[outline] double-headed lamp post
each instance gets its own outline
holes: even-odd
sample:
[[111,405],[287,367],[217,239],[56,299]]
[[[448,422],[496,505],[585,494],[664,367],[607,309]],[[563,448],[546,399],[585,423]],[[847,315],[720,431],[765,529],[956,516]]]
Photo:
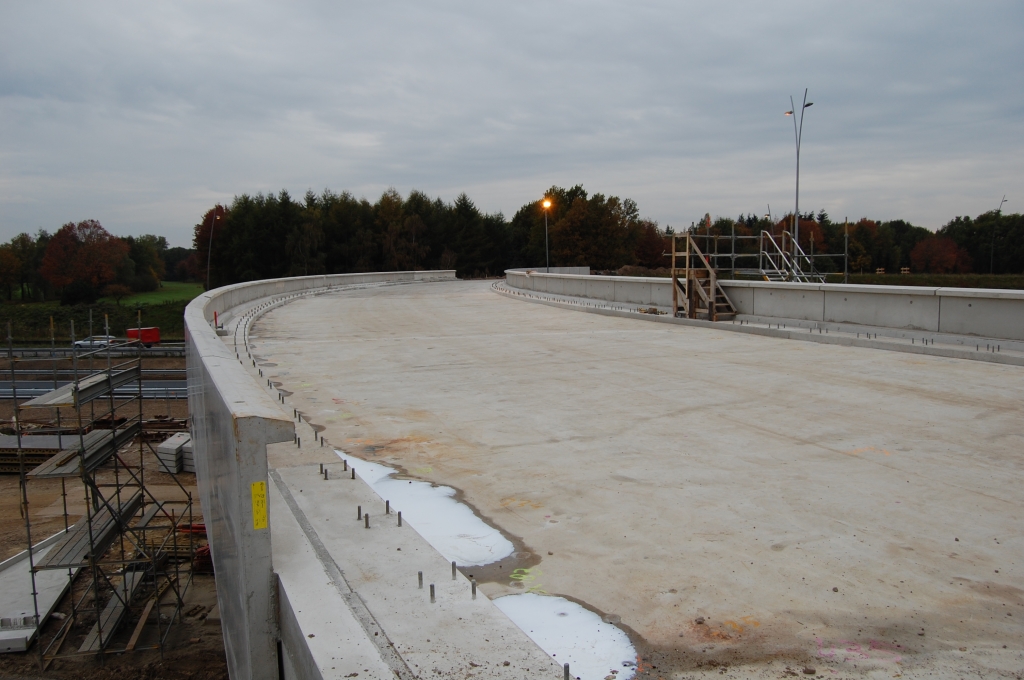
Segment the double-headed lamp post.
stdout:
[[212,250],[212,245],[213,233],[216,221],[220,217],[216,212],[216,207],[211,220],[210,236],[208,250],[208,256],[207,277],[206,286],[207,292],[210,288],[210,270]]
[[545,222],[545,243],[546,265],[546,273],[550,273],[549,245],[548,247],[548,212],[552,202],[548,199],[545,199],[542,204],[544,210]]
[[807,102],[807,95],[808,91],[805,87],[805,92],[802,106],[800,109],[800,119],[798,128],[795,112],[797,111],[791,95],[791,110],[787,111],[784,115],[793,117],[796,146],[796,186],[794,220],[793,241],[793,259],[794,277],[799,269],[798,259],[799,225],[799,181],[800,153],[802,134],[802,127],[804,110],[813,105],[813,102]]

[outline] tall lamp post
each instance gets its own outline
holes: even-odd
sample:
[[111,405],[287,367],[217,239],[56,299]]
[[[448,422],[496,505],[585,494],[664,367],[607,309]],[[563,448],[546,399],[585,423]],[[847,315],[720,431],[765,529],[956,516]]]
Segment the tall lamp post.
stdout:
[[546,273],[550,273],[550,265],[548,239],[548,211],[551,205],[551,200],[545,199],[542,204],[543,205],[545,220],[545,243],[546,265]]
[[[994,273],[994,245],[996,238],[996,227],[994,224],[993,229],[992,243],[990,253],[990,274]],[[1002,206],[1007,200],[1004,194],[998,208],[996,212],[997,216],[1001,215]]]
[[207,277],[206,286],[207,292],[210,288],[210,271],[211,265],[212,245],[213,233],[216,221],[220,216],[216,212],[216,207],[211,220],[210,236],[208,250],[208,256]]
[[805,87],[805,92],[802,106],[800,109],[800,119],[798,128],[795,112],[797,111],[791,95],[791,110],[787,111],[784,115],[793,117],[796,146],[796,186],[794,220],[793,243],[793,271],[794,277],[799,269],[797,257],[798,252],[799,232],[799,181],[800,153],[802,134],[802,127],[804,112],[806,108],[812,106],[814,102],[807,102],[807,95],[808,91]]

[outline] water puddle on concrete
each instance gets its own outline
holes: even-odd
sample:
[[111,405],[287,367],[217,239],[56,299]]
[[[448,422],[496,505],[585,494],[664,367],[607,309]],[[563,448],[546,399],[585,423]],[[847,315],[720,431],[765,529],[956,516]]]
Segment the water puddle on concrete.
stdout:
[[635,673],[636,652],[625,632],[614,625],[603,621],[599,615],[572,601],[559,597],[525,593],[500,597],[494,600],[494,604],[559,664],[570,663],[570,676],[584,680],[599,680],[611,676],[618,680],[629,680]]
[[428,482],[395,479],[393,468],[359,459],[336,449],[336,454],[356,467],[358,475],[383,499],[389,500],[394,511],[403,511],[403,519],[448,560],[454,561],[460,566],[480,566],[496,562],[512,554],[516,548],[497,530],[484,522],[466,505],[455,500],[456,489],[445,486],[436,486]]
[[[559,664],[569,663],[571,676],[583,680],[600,680],[609,677],[619,680],[628,680],[634,676],[637,654],[626,633],[615,625],[602,620],[601,616],[572,601],[556,596],[524,593],[504,596],[494,600],[495,605]],[[455,499],[455,489],[422,481],[395,478],[396,470],[387,466],[365,461],[335,448],[335,453],[357,469],[357,474],[383,499],[390,500],[393,510],[402,510],[404,519],[448,560],[454,561],[461,567],[492,565],[508,558],[530,553],[516,553],[513,543],[477,516],[471,508]]]

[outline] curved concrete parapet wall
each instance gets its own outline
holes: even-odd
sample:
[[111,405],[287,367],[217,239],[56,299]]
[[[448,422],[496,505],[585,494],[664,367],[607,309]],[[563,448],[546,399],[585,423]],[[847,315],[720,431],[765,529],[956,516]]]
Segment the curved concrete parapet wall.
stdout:
[[[844,323],[1018,340],[1024,340],[1024,291],[1009,290],[795,283],[722,280],[721,284],[740,314],[819,322]],[[671,307],[671,282],[668,278],[596,276],[550,273],[534,270],[506,270],[506,282],[512,288],[617,302]]]
[[525,273],[532,273],[536,272],[558,274],[581,275],[588,275],[592,272],[589,267],[532,267],[528,268],[513,268],[505,271],[511,271]]
[[229,673],[232,678],[278,679],[277,643],[279,627],[273,595],[275,583],[271,555],[271,527],[267,510],[268,484],[267,445],[293,439],[294,422],[243,367],[235,349],[219,338],[213,324],[216,311],[219,323],[232,318],[239,308],[249,308],[258,303],[266,304],[307,293],[360,284],[455,280],[455,271],[432,271],[329,275],[267,280],[238,284],[209,291],[192,301],[185,310],[185,327],[189,408],[198,486],[217,579],[217,589]]

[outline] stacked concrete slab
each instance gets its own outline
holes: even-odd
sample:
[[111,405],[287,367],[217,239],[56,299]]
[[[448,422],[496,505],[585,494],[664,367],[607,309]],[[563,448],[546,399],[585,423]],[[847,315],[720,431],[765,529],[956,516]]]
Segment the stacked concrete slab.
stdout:
[[193,448],[191,438],[182,446],[182,456],[183,468],[185,472],[195,473],[195,464],[193,454]]
[[190,440],[192,436],[188,433],[177,433],[160,444],[157,449],[157,456],[161,469],[166,472],[176,474],[182,471],[183,463],[183,449],[187,444],[189,448],[188,462],[193,467],[190,471],[186,465],[186,471],[194,472],[194,463],[192,465]]

